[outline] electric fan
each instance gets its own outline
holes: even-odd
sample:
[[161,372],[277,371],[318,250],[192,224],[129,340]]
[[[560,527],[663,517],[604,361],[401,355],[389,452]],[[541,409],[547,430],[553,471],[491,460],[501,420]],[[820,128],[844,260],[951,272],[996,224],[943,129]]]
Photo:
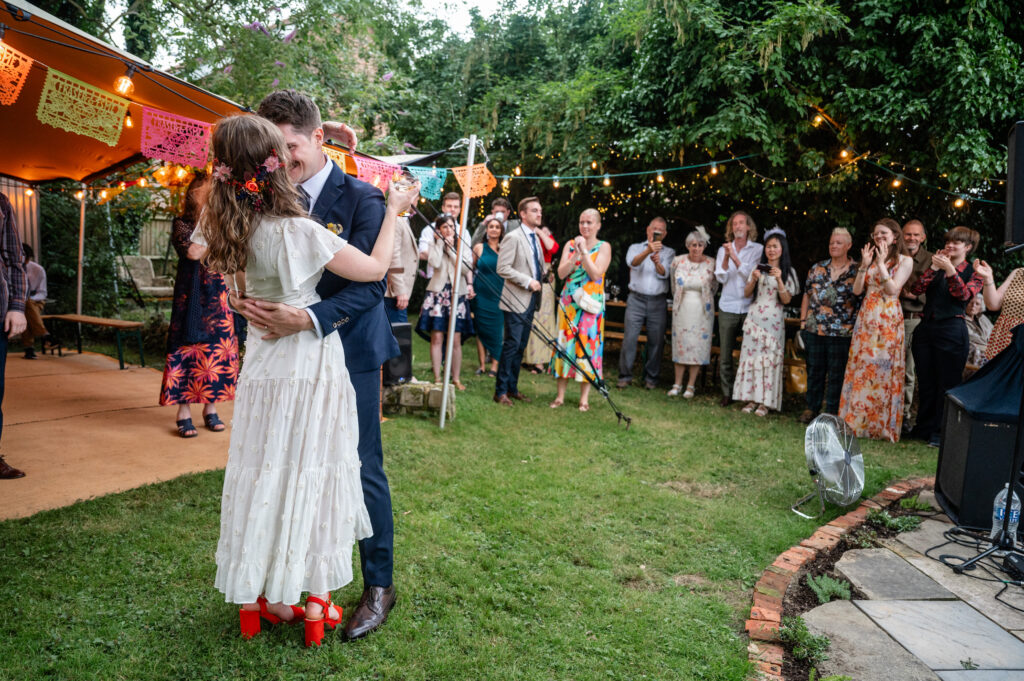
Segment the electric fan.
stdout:
[[[822,414],[815,418],[805,430],[805,453],[807,466],[816,486],[816,491],[808,494],[791,506],[792,511],[804,518],[816,518],[824,511],[826,500],[839,506],[848,506],[860,498],[864,484],[864,464],[858,441],[846,423],[832,414]],[[818,515],[811,516],[799,511],[800,506],[814,497],[816,492],[820,500],[820,510]]]

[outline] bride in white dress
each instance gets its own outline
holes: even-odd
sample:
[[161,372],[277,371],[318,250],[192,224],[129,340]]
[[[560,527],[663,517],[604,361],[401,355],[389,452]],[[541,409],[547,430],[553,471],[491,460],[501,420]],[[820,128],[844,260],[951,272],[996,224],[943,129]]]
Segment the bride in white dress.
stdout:
[[[259,632],[261,618],[272,623],[305,621],[307,645],[319,645],[324,629],[340,624],[340,608],[331,609],[330,592],[352,581],[352,544],[372,534],[360,483],[356,402],[339,336],[333,332],[320,339],[312,329],[274,340],[261,340],[260,333],[250,331],[238,384],[222,501],[215,584],[228,602],[244,604],[239,616],[243,637],[250,638]],[[237,294],[304,308],[319,300],[315,289],[324,269],[357,282],[382,279],[391,260],[396,217],[414,202],[416,190],[391,193],[381,231],[369,257],[306,216],[287,174],[287,148],[278,127],[256,116],[242,115],[225,119],[214,129],[213,146],[216,159],[208,200],[193,240],[206,247],[205,264],[234,278]],[[305,610],[296,606],[303,592],[309,592]]]

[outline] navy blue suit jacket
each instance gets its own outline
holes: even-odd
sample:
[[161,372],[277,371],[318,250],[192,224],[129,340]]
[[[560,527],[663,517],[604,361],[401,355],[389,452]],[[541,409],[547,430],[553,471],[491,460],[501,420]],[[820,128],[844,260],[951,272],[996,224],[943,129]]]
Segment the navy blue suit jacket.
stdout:
[[[322,300],[310,307],[324,334],[338,331],[345,351],[346,365],[350,372],[363,372],[378,370],[384,362],[400,353],[383,305],[385,279],[375,282],[354,282],[325,271],[316,289]],[[380,190],[369,184],[349,176],[332,161],[332,169],[312,211],[312,216],[323,222],[341,226],[340,236],[364,253],[370,254],[378,237],[385,212],[385,202]]]

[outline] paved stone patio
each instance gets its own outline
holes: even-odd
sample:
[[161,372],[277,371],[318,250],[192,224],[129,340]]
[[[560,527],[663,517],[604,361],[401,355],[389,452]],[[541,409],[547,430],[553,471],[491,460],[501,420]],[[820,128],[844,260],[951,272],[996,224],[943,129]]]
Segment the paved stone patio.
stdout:
[[[1005,604],[995,600],[1006,576],[994,570],[991,575],[978,568],[972,572],[991,581],[984,581],[968,574],[960,575],[935,558],[924,556],[925,552],[944,541],[943,533],[952,527],[948,519],[942,514],[924,521],[918,529],[885,542],[884,548],[847,551],[834,567],[867,598],[850,602],[836,601],[818,607],[803,615],[810,631],[830,637],[829,659],[819,666],[820,677],[832,674],[846,675],[858,681],[1024,681],[1024,612],[1015,611],[1011,605],[1024,609],[1024,587],[1010,585],[1001,597]],[[976,554],[974,549],[949,543],[930,554],[969,557]]]

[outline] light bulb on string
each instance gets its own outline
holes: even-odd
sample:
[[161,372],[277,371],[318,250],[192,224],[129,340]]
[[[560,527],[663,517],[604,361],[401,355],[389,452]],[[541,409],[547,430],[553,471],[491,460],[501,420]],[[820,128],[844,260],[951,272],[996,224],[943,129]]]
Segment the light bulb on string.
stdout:
[[899,188],[902,184],[902,176],[897,176],[892,182],[891,184],[893,188]]
[[965,203],[965,201],[963,197],[958,197],[954,200],[953,204],[955,208],[959,209],[963,207]]
[[603,185],[606,186],[610,186],[611,182],[609,174],[605,174],[603,180]]
[[25,194],[28,198],[29,197],[33,196],[35,192],[33,188],[30,187],[25,189]]
[[839,154],[841,159],[847,159],[851,154],[849,147],[842,149]]
[[99,197],[102,201],[106,199],[108,195],[108,189],[104,189],[100,191]]
[[590,165],[592,169],[597,169],[597,162],[592,160]]
[[84,197],[84,192],[83,190],[79,190],[74,194],[75,198],[81,201]]
[[127,128],[132,128],[133,126],[133,120],[130,113],[126,113],[124,120],[124,126]]
[[146,177],[141,177],[138,181],[138,186],[144,188],[148,185],[148,181]]
[[713,176],[718,174],[718,170],[717,165],[716,163],[712,162],[710,172]]
[[665,179],[663,175],[661,170],[660,169],[657,173],[656,180],[657,182],[662,183],[666,180]]
[[509,187],[509,178],[508,176],[504,176],[502,180],[502,188],[507,190]]
[[553,186],[555,189],[559,188],[560,184],[558,176],[554,176],[553,181]]
[[135,87],[132,78],[136,70],[135,65],[131,64],[128,64],[125,74],[116,78],[114,85],[114,90],[119,94],[125,96],[131,95],[134,91]]
[[824,119],[820,114],[815,116],[813,120],[813,125],[817,127],[818,126],[823,122],[824,122]]
[[518,165],[514,168],[514,173],[517,177],[518,176],[522,174],[522,170],[520,166]]

